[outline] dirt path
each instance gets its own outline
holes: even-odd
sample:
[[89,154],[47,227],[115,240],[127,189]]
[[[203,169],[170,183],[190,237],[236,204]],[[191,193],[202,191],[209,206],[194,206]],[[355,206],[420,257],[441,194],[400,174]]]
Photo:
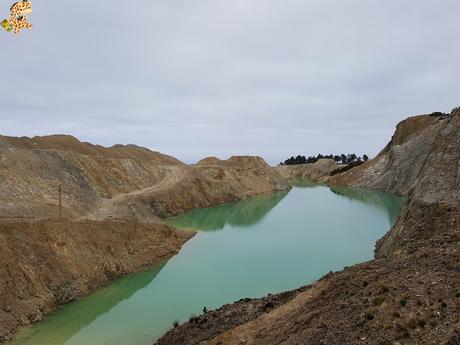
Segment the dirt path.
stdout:
[[314,311],[305,310],[305,304],[313,299],[318,297],[323,290],[325,283],[323,282],[317,282],[316,284],[306,291],[301,293],[291,301],[275,309],[271,312],[263,315],[252,321],[232,329],[218,336],[206,343],[208,345],[220,345],[218,344],[235,345],[244,344],[248,345],[257,343],[256,334],[265,334],[270,332],[273,328],[280,327],[290,315],[297,313],[304,313],[309,312],[312,319],[319,315]]
[[[128,212],[133,216],[135,212],[133,206],[142,196],[149,195],[156,192],[171,188],[176,184],[183,179],[186,174],[186,168],[179,166],[164,166],[163,178],[159,180],[152,186],[131,192],[118,194],[109,199],[103,199],[99,207],[92,213],[83,218],[95,220],[102,220],[110,218],[115,218]],[[153,216],[152,215],[152,219],[158,218]],[[120,209],[125,208],[124,212]]]

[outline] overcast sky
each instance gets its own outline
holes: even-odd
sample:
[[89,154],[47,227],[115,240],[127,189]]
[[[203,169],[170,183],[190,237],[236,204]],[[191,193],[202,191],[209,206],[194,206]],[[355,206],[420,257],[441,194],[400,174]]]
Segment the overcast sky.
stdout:
[[[0,80],[0,135],[29,136],[62,133],[72,134],[82,140],[100,144],[133,143],[166,153],[188,162],[212,155],[223,158],[239,154],[259,155],[274,164],[294,154],[339,153],[376,154],[389,140],[398,121],[410,115],[435,111],[449,111],[460,102],[460,0],[163,0],[61,1],[35,0],[29,19],[35,27],[16,36],[5,31],[0,32],[1,69]],[[0,17],[7,17],[11,2],[0,0]]]

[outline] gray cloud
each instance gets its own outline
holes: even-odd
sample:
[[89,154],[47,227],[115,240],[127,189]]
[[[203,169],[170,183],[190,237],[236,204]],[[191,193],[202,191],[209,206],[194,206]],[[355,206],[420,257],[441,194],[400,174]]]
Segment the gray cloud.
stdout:
[[[176,156],[190,163],[208,155],[258,154],[275,163],[289,155],[337,152],[376,153],[385,145],[398,121],[410,115],[438,110],[447,111],[459,103],[458,92],[460,88],[459,3],[455,0],[404,0],[360,0],[248,0],[160,0],[125,1],[99,2],[82,0],[65,3],[54,1],[34,1],[34,13],[29,17],[35,27],[17,37],[1,32],[2,56],[0,95],[0,133],[10,135],[40,135],[54,133],[70,133],[83,140],[108,145],[119,143],[135,143]],[[0,8],[6,18],[9,3]]]

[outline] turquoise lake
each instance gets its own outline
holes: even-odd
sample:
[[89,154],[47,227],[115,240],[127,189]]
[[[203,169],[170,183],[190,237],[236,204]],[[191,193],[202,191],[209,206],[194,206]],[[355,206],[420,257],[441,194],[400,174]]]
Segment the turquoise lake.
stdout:
[[403,199],[384,193],[342,188],[331,188],[306,182],[300,182],[289,192],[260,196],[247,200],[206,209],[199,209],[169,220],[171,224],[184,229],[198,230],[197,235],[184,246],[178,255],[166,262],[148,271],[123,278],[87,297],[67,305],[34,326],[23,330],[13,345],[150,345],[171,327],[174,321],[184,322],[192,315],[202,313],[203,307],[213,309],[246,297],[257,297],[292,289],[308,284],[330,271],[336,271],[351,265],[372,259],[375,242],[389,230],[399,214]]

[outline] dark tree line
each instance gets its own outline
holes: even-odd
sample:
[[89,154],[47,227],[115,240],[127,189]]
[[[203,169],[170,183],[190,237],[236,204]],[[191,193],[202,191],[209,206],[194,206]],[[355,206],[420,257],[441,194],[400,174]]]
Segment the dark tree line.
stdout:
[[361,157],[354,154],[350,154],[332,155],[334,154],[327,155],[319,154],[316,156],[311,156],[307,157],[305,156],[299,155],[295,157],[293,156],[284,161],[279,164],[281,165],[289,165],[310,164],[316,163],[319,159],[332,159],[338,164],[348,164],[360,162],[364,162],[368,161],[369,157],[365,154]]
[[430,114],[431,116],[440,117],[447,117],[455,113],[460,110],[460,107],[455,107],[451,112],[451,113],[438,112],[434,112]]

